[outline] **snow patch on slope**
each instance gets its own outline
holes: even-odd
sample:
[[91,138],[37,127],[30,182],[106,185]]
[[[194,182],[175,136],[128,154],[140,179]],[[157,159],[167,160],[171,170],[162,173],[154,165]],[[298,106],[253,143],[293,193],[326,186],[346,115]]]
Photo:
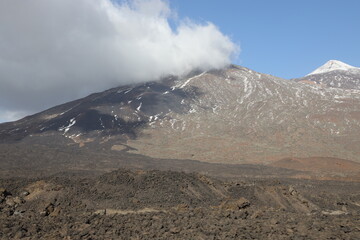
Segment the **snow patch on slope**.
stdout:
[[200,74],[195,76],[188,79],[187,80],[187,81],[180,86],[176,86],[179,87],[181,89],[185,87],[188,83],[194,79],[198,78],[202,76],[206,73],[206,72],[207,71],[203,72]]
[[75,118],[71,118],[73,119],[70,119],[70,122],[68,126],[64,126],[58,129],[60,131],[64,131],[64,134],[68,132],[73,125],[75,125],[76,121]]

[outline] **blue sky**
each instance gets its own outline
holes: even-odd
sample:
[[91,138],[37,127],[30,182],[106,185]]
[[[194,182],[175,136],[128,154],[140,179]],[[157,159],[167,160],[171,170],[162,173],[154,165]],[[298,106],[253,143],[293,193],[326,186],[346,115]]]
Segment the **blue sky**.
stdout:
[[342,61],[354,66],[360,67],[360,0],[303,0],[299,1],[283,0],[228,0],[224,1],[208,0],[171,0],[169,5],[177,11],[180,18],[187,17],[198,22],[210,21],[219,27],[222,32],[231,37],[234,42],[239,43],[242,51],[235,63],[257,71],[274,75],[285,78],[292,78],[304,76],[329,60],[334,59]]

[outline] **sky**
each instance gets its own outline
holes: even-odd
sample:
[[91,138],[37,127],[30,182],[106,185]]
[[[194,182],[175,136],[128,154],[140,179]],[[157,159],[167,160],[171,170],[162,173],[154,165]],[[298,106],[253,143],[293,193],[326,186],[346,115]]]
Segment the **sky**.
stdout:
[[171,4],[182,17],[186,16],[196,21],[210,21],[217,25],[219,29],[241,47],[241,53],[235,63],[257,71],[288,79],[304,76],[329,60],[340,60],[353,66],[360,67],[360,0],[303,0],[299,1],[283,0],[227,0],[223,1],[195,0],[171,0]]
[[231,62],[257,71],[288,79],[304,76],[331,59],[339,60],[354,66],[360,67],[360,13],[360,0],[318,0],[314,1],[264,0],[135,0],[0,0],[0,122],[12,121],[59,104],[120,85],[157,79],[169,74],[183,75],[195,68],[205,70],[224,67]]

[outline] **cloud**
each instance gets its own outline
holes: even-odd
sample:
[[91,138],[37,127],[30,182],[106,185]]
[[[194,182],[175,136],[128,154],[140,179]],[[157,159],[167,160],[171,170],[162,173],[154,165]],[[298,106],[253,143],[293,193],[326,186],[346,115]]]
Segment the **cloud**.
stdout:
[[100,91],[123,84],[153,80],[169,74],[180,75],[185,74],[195,68],[203,69],[220,68],[230,63],[233,56],[237,54],[239,48],[212,23],[195,23],[190,20],[177,20],[176,26],[172,28],[169,23],[175,14],[165,0],[139,0],[116,2],[109,0],[1,0],[0,6],[0,114],[4,119],[12,113],[32,113],[71,100],[81,97],[96,91]]
[[13,121],[15,119],[20,119],[22,117],[27,115],[31,113],[32,112],[22,112],[14,110],[10,110],[2,109],[0,107],[0,123],[2,122],[6,122]]

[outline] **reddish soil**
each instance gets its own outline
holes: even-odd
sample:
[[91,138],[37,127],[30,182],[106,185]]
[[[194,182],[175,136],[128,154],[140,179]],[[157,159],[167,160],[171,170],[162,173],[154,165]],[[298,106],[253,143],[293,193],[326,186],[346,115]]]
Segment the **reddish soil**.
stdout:
[[336,177],[334,176],[340,177],[349,178],[353,177],[355,181],[360,175],[360,164],[353,161],[342,159],[337,158],[315,157],[311,157],[309,158],[285,158],[270,164],[270,166],[309,172],[315,174],[321,174],[317,175],[323,179],[328,179],[329,176]]

